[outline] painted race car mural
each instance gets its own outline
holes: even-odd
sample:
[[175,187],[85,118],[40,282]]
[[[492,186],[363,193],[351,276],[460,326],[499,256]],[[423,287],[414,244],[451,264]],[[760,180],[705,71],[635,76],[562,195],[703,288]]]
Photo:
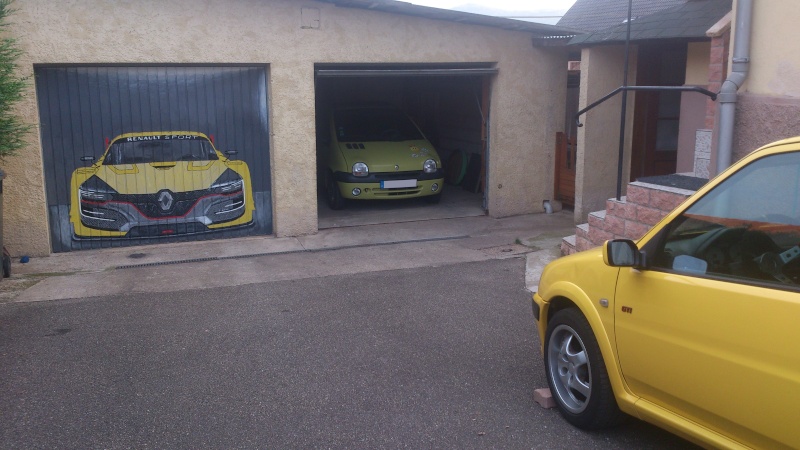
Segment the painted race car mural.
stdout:
[[112,238],[151,238],[203,233],[246,227],[253,224],[254,206],[249,168],[244,161],[228,159],[237,153],[230,151],[223,153],[216,149],[212,139],[202,133],[189,131],[124,133],[111,140],[102,156],[95,161],[91,156],[82,157],[82,161],[93,161],[92,166],[79,168],[72,173],[69,217],[73,230],[73,239]]

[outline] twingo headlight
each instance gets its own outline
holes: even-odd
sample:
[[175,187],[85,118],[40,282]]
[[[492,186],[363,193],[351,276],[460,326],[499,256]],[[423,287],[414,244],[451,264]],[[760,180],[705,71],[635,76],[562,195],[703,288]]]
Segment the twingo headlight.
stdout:
[[436,172],[437,168],[437,164],[435,160],[431,159],[427,159],[423,164],[423,171],[426,173],[432,173]]
[[81,201],[100,202],[110,201],[117,192],[107,183],[95,175],[93,175],[82,184],[79,186],[79,196]]
[[368,165],[362,162],[356,162],[352,167],[352,175],[358,177],[364,177],[368,176],[369,172]]
[[231,169],[228,169],[211,185],[210,190],[215,193],[222,194],[228,194],[242,191],[244,184],[242,177]]

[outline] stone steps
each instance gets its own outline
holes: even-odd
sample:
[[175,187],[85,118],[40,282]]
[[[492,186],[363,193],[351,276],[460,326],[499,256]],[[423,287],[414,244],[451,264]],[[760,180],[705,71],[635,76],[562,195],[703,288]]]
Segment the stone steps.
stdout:
[[606,210],[593,212],[588,215],[588,222],[576,226],[576,233],[563,239],[561,245],[562,256],[590,249],[602,245],[606,240],[624,238],[636,240],[640,238],[653,226],[694,192],[689,190],[640,182],[633,182],[628,185],[627,195],[619,200],[613,198],[606,201]]

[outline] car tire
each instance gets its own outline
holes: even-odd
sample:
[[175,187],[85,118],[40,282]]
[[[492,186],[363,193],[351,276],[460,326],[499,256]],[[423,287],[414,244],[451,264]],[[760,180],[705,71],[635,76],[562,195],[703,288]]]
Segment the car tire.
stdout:
[[622,422],[625,416],[619,409],[615,399],[604,361],[594,334],[589,323],[579,310],[571,308],[556,312],[549,322],[545,338],[544,354],[546,375],[551,392],[561,414],[569,423],[581,429],[594,430],[615,426]]
[[326,191],[326,195],[328,204],[331,210],[342,210],[345,206],[345,199],[341,196],[341,192],[339,190],[338,184],[335,180],[332,173],[328,172],[327,174]]
[[441,192],[437,193],[438,194],[423,197],[425,201],[429,204],[436,204],[440,203],[442,195],[442,193]]

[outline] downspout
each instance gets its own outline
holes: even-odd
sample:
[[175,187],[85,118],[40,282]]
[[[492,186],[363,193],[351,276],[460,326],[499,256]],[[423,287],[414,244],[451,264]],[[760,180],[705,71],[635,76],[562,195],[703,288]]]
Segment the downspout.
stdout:
[[718,96],[719,104],[719,135],[717,151],[717,173],[721,172],[732,164],[734,127],[737,97],[737,92],[746,79],[749,71],[751,26],[752,20],[752,0],[737,0],[735,32],[731,73],[723,83]]

